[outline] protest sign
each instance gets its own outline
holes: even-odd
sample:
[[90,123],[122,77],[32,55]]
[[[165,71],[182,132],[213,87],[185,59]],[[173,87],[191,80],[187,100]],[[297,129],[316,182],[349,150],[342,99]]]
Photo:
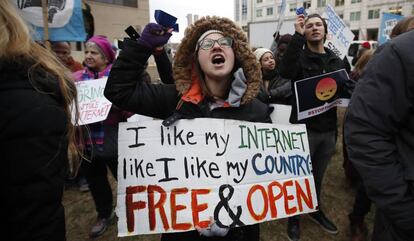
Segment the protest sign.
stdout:
[[313,177],[306,129],[304,125],[280,125],[265,123],[255,123],[232,120],[198,118],[198,119],[178,121],[175,126],[165,127],[160,120],[134,123],[121,123],[119,128],[118,155],[118,192],[117,196],[118,236],[172,232],[180,232],[193,230],[195,226],[208,227],[210,216],[216,220],[216,224],[222,227],[235,227],[257,223],[315,211],[317,207],[317,201]]
[[398,21],[405,17],[402,17],[404,16],[389,13],[383,12],[385,13],[382,13],[380,28],[379,27],[378,42],[379,44],[383,44],[384,43],[390,39],[390,34],[395,25],[399,22]]
[[[49,40],[54,41],[85,41],[86,37],[81,6],[81,0],[56,0],[54,1],[47,1],[48,27]],[[33,31],[33,40],[43,40],[44,26],[41,1],[19,0],[13,0],[23,18],[32,26],[35,31]]]
[[[78,124],[83,125],[97,122],[105,120],[107,117],[111,108],[112,103],[103,96],[104,89],[107,81],[107,77],[103,78],[76,82],[76,86],[78,94],[79,118],[80,118]],[[74,116],[74,114],[71,115]]]
[[312,77],[297,81],[294,84],[295,94],[296,92],[297,112],[298,120],[300,120],[321,114],[336,106],[346,107],[348,105],[350,96],[346,89],[346,83],[349,79],[347,72],[344,69]]
[[272,120],[272,123],[281,124],[290,124],[289,120],[292,108],[291,105],[277,104],[269,104],[269,106],[273,107],[273,110],[270,116]]
[[326,39],[325,46],[331,50],[342,60],[346,55],[351,42],[354,38],[354,34],[352,32],[345,24],[335,11],[332,6],[328,4],[324,13],[323,12],[323,17],[327,20],[328,32]]

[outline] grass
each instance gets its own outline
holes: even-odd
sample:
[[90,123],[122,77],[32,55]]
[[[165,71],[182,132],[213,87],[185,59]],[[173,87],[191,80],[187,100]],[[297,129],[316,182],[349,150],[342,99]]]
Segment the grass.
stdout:
[[[323,209],[328,217],[332,219],[339,229],[339,234],[332,235],[325,232],[314,223],[305,215],[301,218],[301,241],[329,241],[333,240],[340,241],[345,241],[350,240],[348,214],[352,208],[355,191],[346,179],[344,173],[342,166],[343,159],[342,154],[342,122],[344,109],[338,109],[339,128],[339,132],[336,152],[328,167],[323,184],[322,193],[322,197]],[[96,217],[95,208],[90,193],[82,193],[75,189],[65,191],[64,199],[64,203],[66,210],[67,241],[74,241],[89,240],[88,233],[91,226],[95,221]],[[286,229],[287,223],[285,219],[261,223],[261,241],[287,241]],[[101,241],[111,241],[115,240],[128,241],[156,241],[160,240],[160,235],[146,235],[118,238],[117,235],[117,226],[115,224],[110,226],[104,234],[95,239]],[[370,212],[366,219],[370,232],[372,232],[373,220],[374,212]],[[111,180],[113,190],[116,190],[116,184],[112,177]]]

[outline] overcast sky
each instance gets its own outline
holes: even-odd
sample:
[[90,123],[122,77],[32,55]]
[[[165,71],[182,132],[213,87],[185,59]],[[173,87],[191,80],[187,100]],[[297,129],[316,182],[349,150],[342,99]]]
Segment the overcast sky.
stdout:
[[179,42],[183,36],[185,29],[187,25],[187,14],[198,14],[199,17],[207,15],[213,15],[225,17],[234,20],[234,0],[149,0],[150,6],[150,21],[154,23],[154,11],[158,9],[162,10],[178,18],[177,22],[179,25],[179,33],[173,32],[173,36],[171,38],[171,42]]

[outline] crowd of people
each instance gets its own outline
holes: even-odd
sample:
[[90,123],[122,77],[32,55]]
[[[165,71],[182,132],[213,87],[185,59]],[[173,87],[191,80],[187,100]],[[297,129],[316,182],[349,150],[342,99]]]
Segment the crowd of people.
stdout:
[[[205,117],[271,123],[272,104],[291,105],[290,123],[306,125],[318,204],[317,210],[307,215],[324,231],[333,235],[338,234],[338,226],[323,212],[330,204],[322,201],[323,179],[331,159],[335,152],[339,126],[336,107],[317,115],[302,119],[297,116],[299,95],[293,87],[296,82],[347,68],[344,61],[324,45],[328,30],[327,22],[320,14],[297,15],[294,34],[278,35],[271,50],[264,47],[250,48],[244,31],[231,20],[221,17],[203,17],[188,27],[176,54],[172,65],[163,47],[172,35],[172,30],[155,23],[146,24],[139,39],[124,39],[122,49],[116,58],[116,49],[105,36],[93,35],[85,42],[85,58],[81,64],[71,57],[71,42],[53,42],[49,50],[32,40],[29,29],[9,1],[0,1],[0,108],[4,116],[0,121],[0,150],[5,155],[2,186],[7,196],[3,200],[6,240],[66,241],[65,216],[62,200],[65,185],[73,179],[81,185],[87,184],[96,209],[97,219],[91,226],[89,236],[95,238],[103,234],[115,218],[113,195],[108,178],[108,168],[116,181],[118,170],[117,155],[118,125],[134,114],[140,114],[164,120],[163,125],[172,125],[179,120]],[[414,17],[407,17],[398,23],[392,33],[392,39],[375,50],[362,45],[349,76],[349,83],[345,87],[352,95],[344,121],[343,147],[345,174],[355,185],[356,193],[352,211],[349,215],[351,241],[367,240],[367,229],[363,219],[374,204],[377,209],[372,241],[409,241],[414,235],[414,76],[412,65],[414,61],[410,49],[414,49]],[[98,79],[108,77],[103,95],[113,103],[106,120],[78,126],[76,82]],[[235,228],[220,227],[212,220],[207,228],[198,227],[193,231],[161,234],[161,241],[198,240],[260,241],[259,223]],[[301,240],[301,215],[287,217],[287,236],[290,241]],[[154,56],[162,84],[154,84],[146,70],[148,58]]]

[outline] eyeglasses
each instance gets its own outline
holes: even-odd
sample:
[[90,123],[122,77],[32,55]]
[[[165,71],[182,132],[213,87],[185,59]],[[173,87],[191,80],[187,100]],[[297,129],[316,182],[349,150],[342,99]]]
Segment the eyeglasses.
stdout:
[[226,47],[230,48],[232,47],[233,39],[229,37],[223,37],[216,40],[208,38],[203,39],[199,44],[199,47],[204,50],[208,50],[212,48],[216,42],[218,43],[220,47]]

